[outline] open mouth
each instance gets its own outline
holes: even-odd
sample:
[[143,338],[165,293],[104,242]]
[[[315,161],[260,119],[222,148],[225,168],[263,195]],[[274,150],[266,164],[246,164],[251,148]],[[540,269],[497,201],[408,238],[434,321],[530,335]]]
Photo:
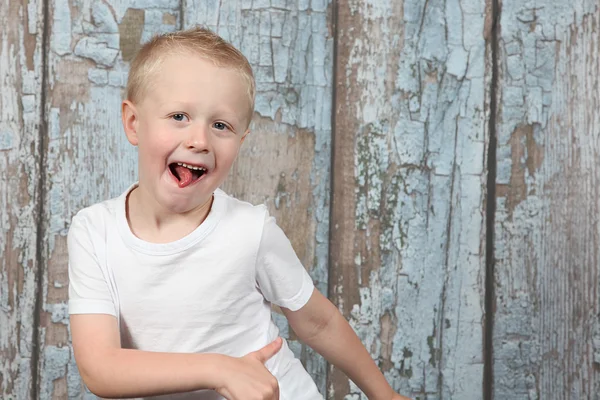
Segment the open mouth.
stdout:
[[178,162],[169,164],[169,168],[173,176],[177,179],[179,187],[182,188],[186,187],[198,181],[201,177],[205,175],[207,171],[205,167],[191,165],[185,163]]

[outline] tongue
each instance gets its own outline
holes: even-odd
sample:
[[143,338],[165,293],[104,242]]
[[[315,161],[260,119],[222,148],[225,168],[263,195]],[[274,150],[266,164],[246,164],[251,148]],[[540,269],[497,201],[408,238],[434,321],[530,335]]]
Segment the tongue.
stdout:
[[192,182],[193,178],[192,172],[187,168],[183,166],[176,165],[174,168],[177,173],[179,180],[178,184],[180,188],[186,187],[187,186]]

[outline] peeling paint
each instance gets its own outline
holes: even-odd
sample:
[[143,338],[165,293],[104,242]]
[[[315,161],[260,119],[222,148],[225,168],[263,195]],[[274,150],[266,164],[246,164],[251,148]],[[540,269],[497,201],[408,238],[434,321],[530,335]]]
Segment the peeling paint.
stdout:
[[530,125],[523,125],[515,128],[510,140],[511,172],[509,183],[508,185],[499,185],[497,192],[498,197],[507,197],[506,202],[507,209],[510,219],[516,207],[530,195],[535,195],[535,189],[527,189],[532,187],[535,180],[535,175],[540,167],[543,160],[543,148],[537,144],[534,138],[534,126]]
[[[342,259],[334,267],[337,291],[335,296],[351,323],[396,390],[414,397],[480,399],[483,375],[482,344],[483,287],[479,276],[484,267],[483,240],[483,204],[485,137],[485,78],[484,6],[464,1],[430,2],[407,1],[403,2],[355,1],[340,6],[338,22],[340,32],[338,73],[343,84],[338,86],[338,112],[336,120],[336,181],[346,182],[334,189],[334,242],[341,243],[332,249],[334,259]],[[334,368],[329,390],[337,396],[367,398]],[[390,333],[390,320],[395,324]],[[356,221],[353,227],[346,221]]]
[[[123,136],[118,113],[131,59],[141,44],[156,33],[198,24],[207,25],[240,47],[255,69],[257,81],[256,113],[249,139],[225,189],[250,201],[269,205],[320,289],[333,298],[395,389],[417,398],[481,399],[482,376],[483,252],[483,213],[490,72],[486,43],[493,23],[489,4],[462,0],[353,1],[339,3],[335,171],[330,170],[333,72],[333,8],[330,0],[242,0],[229,2],[190,0],[54,0],[50,7],[47,87],[41,88],[43,1],[0,5],[0,76],[0,139],[0,244],[0,398],[29,398],[33,383],[32,364],[39,355],[39,398],[96,398],[82,386],[71,350],[66,307],[66,234],[72,215],[84,206],[121,193],[136,177],[136,155]],[[495,250],[497,291],[494,339],[495,399],[561,397],[583,398],[600,391],[600,312],[598,308],[598,176],[597,99],[599,6],[592,0],[542,0],[522,2],[503,0],[501,18]],[[327,366],[323,359],[298,341],[277,309],[273,318],[322,390],[332,398],[365,399],[364,394],[334,367],[326,383]],[[43,200],[38,192],[41,92],[47,95],[46,182]],[[40,354],[32,354],[37,278],[43,287],[39,332]],[[329,249],[330,173],[335,174],[332,245]],[[41,265],[35,255],[38,220],[44,234]],[[332,251],[332,277],[328,276],[328,252]],[[269,155],[270,168],[264,169],[265,154]],[[41,201],[46,214],[37,215]]]
[[71,30],[71,10],[69,4],[69,0],[54,0],[54,6],[51,10],[53,18],[51,26],[52,37],[55,39],[50,41],[50,49],[59,56],[63,56],[71,53],[71,39],[72,35]]
[[497,208],[495,232],[496,308],[494,327],[494,399],[586,398],[600,391],[600,378],[595,361],[595,339],[598,329],[598,239],[600,235],[597,222],[600,178],[597,172],[598,155],[597,127],[600,123],[595,103],[599,62],[597,26],[600,16],[597,2],[585,0],[570,2],[547,0],[535,3],[504,0],[502,4],[501,18],[499,104],[497,132],[498,140]]
[[36,244],[39,233],[37,229],[40,196],[37,183],[39,173],[39,131],[41,111],[42,39],[42,3],[16,4],[5,2],[0,7],[0,118],[0,208],[0,398],[27,399],[36,380],[31,371],[36,356],[31,345],[34,340],[35,327],[36,277],[39,273],[39,264],[36,257]]
[[113,66],[118,53],[118,49],[108,47],[108,44],[100,39],[89,37],[83,37],[76,45],[74,49],[74,54],[77,56],[90,59],[99,64],[106,67]]

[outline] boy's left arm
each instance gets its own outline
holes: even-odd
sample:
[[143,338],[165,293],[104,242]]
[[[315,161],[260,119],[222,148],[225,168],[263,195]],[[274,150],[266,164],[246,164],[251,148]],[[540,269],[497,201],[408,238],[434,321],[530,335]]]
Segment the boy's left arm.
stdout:
[[331,363],[342,370],[367,396],[371,400],[409,400],[407,398],[395,393],[352,328],[334,305],[315,288],[307,304],[297,311],[292,311],[282,306],[282,310],[290,325],[301,341],[305,343],[315,350]]

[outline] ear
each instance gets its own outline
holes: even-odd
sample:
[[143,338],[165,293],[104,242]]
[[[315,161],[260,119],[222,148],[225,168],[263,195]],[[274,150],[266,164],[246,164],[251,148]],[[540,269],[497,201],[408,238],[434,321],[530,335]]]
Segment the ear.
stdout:
[[128,100],[124,100],[122,103],[122,121],[125,133],[129,142],[136,147],[138,144],[138,125],[139,119],[137,115],[137,110],[135,106],[132,102]]
[[246,130],[241,139],[240,145],[244,142],[245,138],[249,135],[250,131],[249,129],[247,130]]

